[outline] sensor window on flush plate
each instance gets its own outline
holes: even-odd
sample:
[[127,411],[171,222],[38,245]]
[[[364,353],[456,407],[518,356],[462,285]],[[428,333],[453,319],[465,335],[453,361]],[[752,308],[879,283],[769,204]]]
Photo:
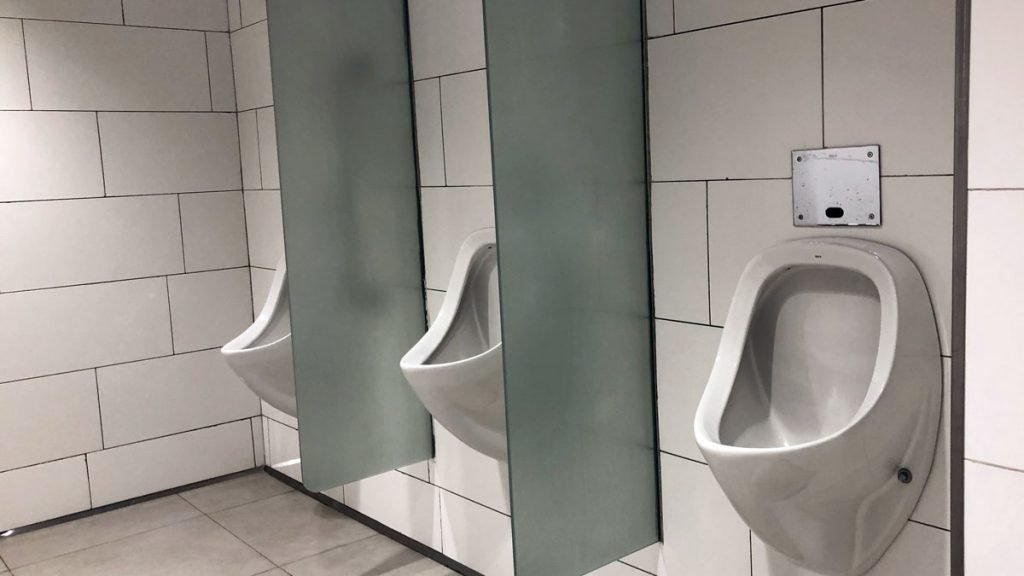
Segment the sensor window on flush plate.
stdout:
[[880,174],[880,147],[876,145],[865,146],[792,151],[793,226],[881,226]]

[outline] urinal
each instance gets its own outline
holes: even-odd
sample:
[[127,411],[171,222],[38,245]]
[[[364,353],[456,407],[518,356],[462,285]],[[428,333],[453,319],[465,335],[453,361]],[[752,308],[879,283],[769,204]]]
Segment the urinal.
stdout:
[[499,460],[507,459],[500,317],[498,298],[498,277],[495,232],[492,227],[472,232],[464,241],[458,253],[451,278],[438,315],[426,333],[400,360],[400,368],[414,392],[434,418],[451,433],[473,449]]
[[742,274],[728,314],[716,360],[695,417],[695,439],[719,485],[739,514],[761,540],[798,564],[825,575],[858,576],[872,567],[895,539],[916,506],[930,472],[937,438],[941,404],[941,361],[936,324],[927,290],[918,270],[906,255],[890,247],[861,240],[834,238],[793,241],[771,248],[753,259]]
[[252,325],[221,348],[222,356],[240,379],[258,396],[272,406],[292,416],[297,416],[292,354],[286,261],[282,255],[275,272],[268,295],[261,311]]

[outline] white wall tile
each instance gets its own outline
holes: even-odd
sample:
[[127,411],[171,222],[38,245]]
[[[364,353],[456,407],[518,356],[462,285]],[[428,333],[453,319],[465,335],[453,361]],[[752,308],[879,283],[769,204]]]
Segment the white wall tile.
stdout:
[[188,274],[168,277],[168,284],[174,341],[174,349],[176,353],[219,347],[231,340],[248,327],[252,321],[251,287],[248,270],[244,268]]
[[268,28],[265,21],[231,33],[234,66],[236,97],[239,110],[247,110],[273,104]]
[[265,304],[275,272],[267,269],[253,267],[250,270],[252,289],[253,305],[253,313],[254,319],[259,313]]
[[448,492],[441,492],[441,515],[443,543],[442,550],[443,554],[481,573],[491,576],[514,576],[511,521],[509,517]]
[[952,177],[923,177],[919,178],[882,178],[882,226],[875,229],[840,228],[836,230],[816,228],[796,228],[792,226],[791,183],[787,181],[712,182],[709,186],[709,210],[712,324],[723,325],[739,277],[749,260],[764,249],[787,240],[824,236],[842,236],[860,238],[890,245],[906,253],[917,265],[927,285],[936,314],[943,354],[950,355],[950,342],[952,254]]
[[245,191],[245,199],[246,221],[247,223],[250,261],[252,265],[270,269],[275,269],[284,250],[284,243],[280,192],[276,190]]
[[241,165],[243,188],[247,190],[263,188],[261,176],[259,142],[257,124],[257,114],[255,110],[238,113],[238,130],[240,145]]
[[443,142],[441,122],[441,104],[440,79],[421,80],[414,83],[415,95],[416,130],[420,180],[421,186],[443,186],[445,182],[445,174]]
[[100,506],[214,477],[253,468],[252,435],[249,422],[246,420],[109,449],[89,455],[89,472],[94,506]]
[[[889,549],[876,565],[866,572],[864,576],[903,576],[910,575],[933,576],[948,576],[950,572],[949,533],[932,527],[912,523],[908,523]],[[752,539],[753,555],[753,576],[822,576],[817,572],[797,566],[753,535]]]
[[241,13],[240,0],[227,0],[229,29],[230,31],[234,31],[241,27]]
[[661,449],[673,454],[700,461],[705,461],[694,439],[693,424],[697,408],[713,367],[722,331],[718,328],[656,320],[656,344],[658,383],[659,436]]
[[511,514],[509,498],[508,465],[480,453],[467,446],[436,422],[434,422],[435,461],[433,483],[448,490],[507,514]]
[[0,295],[0,324],[6,328],[0,331],[0,381],[26,378],[171,354],[170,328],[167,307],[166,285],[164,278],[156,278],[6,294]]
[[0,260],[4,263],[0,281],[0,290],[11,291],[162,275],[182,272],[181,237],[177,198],[151,196],[132,198],[105,198],[0,204]]
[[250,419],[250,423],[253,435],[253,451],[256,467],[261,467],[266,464],[265,453],[264,425],[262,416],[257,416]]
[[0,109],[19,110],[25,110],[30,108],[30,101],[22,25],[20,21],[0,19]]
[[1019,248],[1024,240],[1021,223],[1024,218],[1024,191],[992,191],[970,191],[969,201],[966,324],[966,438],[965,453],[968,458],[1024,470],[1024,428],[1021,423],[1024,412],[1024,367],[1020,366],[1021,334],[1024,329],[1024,271],[1020,266]]
[[240,0],[241,8],[241,22],[242,26],[247,26],[256,22],[267,19],[267,11],[266,0]]
[[19,527],[81,511],[90,508],[89,484],[86,474],[85,456],[76,457],[0,473],[0,529],[5,530]]
[[242,192],[238,191],[186,194],[180,195],[181,221],[186,271],[196,271],[244,266],[248,265],[248,254],[244,205]]
[[33,104],[38,109],[77,110],[210,110],[205,44],[202,32],[31,21],[25,21],[25,28]]
[[492,172],[486,71],[479,71],[440,78],[445,169],[447,185],[490,185],[492,181]]
[[749,530],[732,507],[706,465],[663,454],[661,458],[663,501],[662,515],[664,547],[663,551],[666,574],[684,574],[726,576],[750,576]]
[[467,235],[477,229],[494,226],[493,194],[491,187],[461,187],[457,188],[422,188],[421,201],[426,288],[446,290],[457,253]]
[[225,0],[177,0],[170,2],[163,0],[123,0],[124,19],[126,24],[131,25],[177,28],[196,30],[228,31],[228,18]]
[[0,112],[0,153],[0,201],[29,200],[104,196],[104,189],[96,115],[91,113],[39,112]]
[[674,32],[674,4],[673,0],[649,0],[646,4],[646,17],[647,33],[648,37],[653,37],[671,34]]
[[409,3],[410,36],[414,77],[419,79],[483,68],[486,64],[482,0],[417,0]]
[[298,431],[273,420],[268,419],[265,431],[268,445],[267,465],[284,474],[298,481],[302,480]]
[[649,45],[651,163],[653,180],[685,180],[784,177],[790,176],[790,150],[821,145],[822,132],[820,42],[820,19],[818,13],[800,13],[792,15],[652,40]]
[[92,370],[0,384],[0,436],[4,443],[4,450],[0,452],[0,471],[59,459],[101,449],[99,409],[96,398],[96,384]]
[[344,486],[345,504],[383,523],[389,527],[437,550],[441,550],[440,491],[434,486],[396,471],[390,471]]
[[975,0],[972,4],[970,62],[970,97],[971,103],[969,129],[969,187],[974,188],[1024,188],[1024,162],[1019,161],[1024,155],[1024,108],[1020,107],[1021,96],[1024,92],[1024,71],[1012,55],[1024,54],[1024,36],[1020,32],[1020,24],[1024,19],[1024,4],[1017,0]]
[[718,0],[683,0],[676,3],[675,17],[676,29],[680,32],[782,14],[824,6],[843,3],[848,0],[775,0],[768,2],[757,0],[732,0],[725,2]]
[[122,24],[121,1],[115,0],[0,0],[0,17],[7,17],[101,23]]
[[280,185],[275,117],[274,108],[270,107],[257,110],[257,117],[260,163],[263,188],[279,189]]
[[951,359],[942,358],[943,378],[943,405],[938,438],[932,467],[920,499],[911,517],[915,521],[945,529],[950,529],[950,448],[951,430],[950,426],[951,416]]
[[446,293],[443,291],[431,289],[426,289],[426,307],[428,319],[428,324],[433,322],[437,318]]
[[251,417],[260,413],[259,399],[236,377],[221,356],[219,350],[210,350],[97,369],[98,390],[103,417],[104,446],[111,447]]
[[703,182],[690,183],[656,183],[652,185],[651,196],[652,239],[655,311],[657,317],[700,323],[709,322],[706,186]]
[[241,188],[237,124],[235,114],[219,113],[192,114],[170,113],[100,113],[99,118],[107,191],[108,195],[122,195],[229,190]]
[[953,138],[955,42],[955,0],[888,0],[855,3],[824,10],[824,98],[826,145],[881,144],[882,174],[951,174],[953,169]]
[[230,36],[226,33],[211,33],[206,34],[207,49],[209,64],[209,71],[212,109],[216,111],[233,112],[236,108],[232,59],[230,43]]
[[971,576],[1009,574],[1024,566],[1024,549],[1021,545],[1021,535],[1024,531],[1024,473],[967,461],[965,465],[965,573]]

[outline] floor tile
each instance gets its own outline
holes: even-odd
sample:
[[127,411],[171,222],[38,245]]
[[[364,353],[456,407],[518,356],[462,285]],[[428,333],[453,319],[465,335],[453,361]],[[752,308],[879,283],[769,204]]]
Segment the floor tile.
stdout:
[[213,519],[278,565],[291,562],[374,535],[374,531],[300,493],[293,492],[211,515]]
[[176,523],[200,515],[197,510],[176,495],[158,499],[60,524],[47,528],[0,540],[0,554],[12,569],[49,559]]
[[202,487],[182,493],[181,496],[204,513],[210,514],[231,508],[265,499],[291,491],[290,487],[261,471],[256,471],[230,480]]
[[346,546],[340,547],[286,566],[287,571],[296,576],[360,576],[370,574],[377,576],[445,576],[457,574],[451,570],[384,536],[378,535]]
[[66,555],[19,569],[17,576],[250,576],[273,568],[269,562],[208,518],[199,517],[166,527]]

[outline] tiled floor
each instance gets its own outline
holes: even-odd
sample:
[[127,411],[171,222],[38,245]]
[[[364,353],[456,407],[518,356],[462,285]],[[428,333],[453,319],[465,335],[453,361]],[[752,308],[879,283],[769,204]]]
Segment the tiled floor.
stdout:
[[218,483],[124,508],[0,540],[0,576],[370,576],[446,576],[456,573],[294,490],[262,472],[254,472]]

